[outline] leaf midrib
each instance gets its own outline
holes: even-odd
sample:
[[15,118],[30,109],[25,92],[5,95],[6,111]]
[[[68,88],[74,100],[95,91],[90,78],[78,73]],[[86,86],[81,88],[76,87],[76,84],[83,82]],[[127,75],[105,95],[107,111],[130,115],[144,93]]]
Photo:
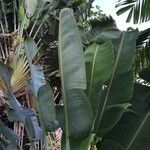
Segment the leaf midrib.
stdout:
[[118,53],[114,66],[111,78],[110,79],[109,85],[108,88],[106,95],[106,96],[103,103],[102,110],[99,112],[101,112],[99,116],[100,116],[98,122],[97,129],[94,131],[97,133],[99,125],[100,127],[101,122],[104,112],[108,99],[108,98],[110,91],[111,85],[113,81],[116,70],[118,63],[122,48],[123,44],[123,43],[125,32],[123,32],[123,33],[119,47]]
[[100,46],[97,45],[94,55],[94,57],[92,63],[92,69],[91,73],[92,71],[91,76],[90,83],[89,96],[88,94],[89,100],[91,98],[92,84],[94,75],[95,63],[98,50],[98,47]]

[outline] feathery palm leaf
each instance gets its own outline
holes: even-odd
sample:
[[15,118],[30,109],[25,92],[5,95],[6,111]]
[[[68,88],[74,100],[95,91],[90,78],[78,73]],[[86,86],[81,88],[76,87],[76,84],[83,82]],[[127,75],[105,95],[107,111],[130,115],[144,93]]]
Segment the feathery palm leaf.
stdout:
[[117,15],[120,15],[124,13],[125,12],[129,11],[129,12],[126,22],[130,22],[133,17],[133,20],[134,24],[145,22],[149,21],[150,19],[150,4],[149,0],[119,0],[116,5],[116,7],[120,8],[117,11]]

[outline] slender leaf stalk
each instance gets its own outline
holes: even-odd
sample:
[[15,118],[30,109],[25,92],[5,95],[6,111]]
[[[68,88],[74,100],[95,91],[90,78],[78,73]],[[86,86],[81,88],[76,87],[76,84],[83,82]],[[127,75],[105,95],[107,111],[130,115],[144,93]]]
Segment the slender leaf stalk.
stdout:
[[34,23],[30,31],[29,36],[30,37],[31,36],[37,22],[39,18],[40,14],[43,10],[43,8],[45,4],[45,2],[42,6],[42,7],[38,12],[36,19],[34,22]]

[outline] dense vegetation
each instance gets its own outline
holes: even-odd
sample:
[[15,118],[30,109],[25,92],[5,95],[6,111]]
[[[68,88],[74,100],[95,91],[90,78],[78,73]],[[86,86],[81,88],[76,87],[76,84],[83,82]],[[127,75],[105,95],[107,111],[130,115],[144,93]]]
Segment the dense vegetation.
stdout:
[[[150,144],[150,68],[149,29],[141,32],[130,28],[126,31],[121,31],[117,29],[115,22],[112,17],[109,17],[102,13],[98,6],[96,12],[92,11],[91,7],[94,0],[55,0],[34,0],[30,1],[26,0],[1,0],[0,3],[0,150],[16,150],[20,149],[43,150],[60,150],[58,149],[70,150],[150,150]],[[135,5],[130,1],[126,1],[116,6],[119,7],[124,4],[131,7],[126,8],[122,7],[118,13],[122,13],[131,8],[129,16],[127,20],[129,21],[131,17]],[[144,13],[138,14],[141,22],[149,20],[150,13],[146,8],[145,17]],[[145,0],[142,6],[148,8],[149,3]],[[138,22],[138,18],[134,14],[136,22]]]

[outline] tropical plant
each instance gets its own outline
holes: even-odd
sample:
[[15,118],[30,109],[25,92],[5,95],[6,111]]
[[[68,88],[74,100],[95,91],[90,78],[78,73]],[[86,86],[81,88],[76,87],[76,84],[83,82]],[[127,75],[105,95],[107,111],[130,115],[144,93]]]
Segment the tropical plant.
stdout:
[[150,12],[149,10],[150,4],[149,0],[118,0],[118,3],[117,1],[116,7],[120,8],[117,11],[117,15],[120,15],[128,11],[129,11],[128,18],[127,16],[126,22],[130,22],[133,17],[133,20],[134,24],[145,22],[149,21],[150,19]]
[[[2,27],[1,51],[2,58],[0,65],[0,106],[5,110],[1,113],[0,124],[0,149],[49,149],[80,150],[87,150],[91,149],[104,150],[118,149],[122,150],[126,149],[130,150],[139,149],[149,150],[150,146],[149,126],[150,110],[149,100],[150,96],[149,84],[142,84],[137,81],[134,72],[136,49],[136,41],[138,34],[137,30],[122,32],[117,29],[112,18],[107,18],[105,23],[101,25],[103,30],[91,23],[91,28],[80,31],[76,20],[81,20],[77,14],[77,9],[73,10],[67,7],[74,8],[77,4],[84,9],[79,13],[83,13],[85,8],[89,9],[89,5],[92,1],[87,2],[81,1],[46,1],[38,4],[36,0],[32,1],[35,7],[31,7],[28,2],[18,1],[17,9],[13,10],[12,14],[18,14],[18,21],[15,28],[20,30],[15,35],[15,39],[19,39],[13,50],[13,55],[9,55],[12,49],[8,47],[10,35],[9,31],[5,25],[7,21],[3,14],[1,23]],[[55,55],[59,54],[49,65],[55,62],[57,67],[52,69],[50,74],[48,71],[45,79],[41,54],[45,53],[45,57],[50,54],[45,51],[40,51],[48,45],[45,40],[45,47],[41,46],[42,37],[49,37],[53,34],[46,28],[56,26],[56,34],[51,40],[50,50],[56,51]],[[63,132],[60,138],[62,144],[54,148],[55,144],[51,141],[56,138],[55,131],[60,127]],[[59,83],[59,87],[47,82],[47,74],[50,76],[57,75],[62,84]],[[56,105],[54,102],[56,98],[55,93],[57,87],[62,96],[60,97],[61,105]],[[142,74],[141,78],[145,80],[149,83],[148,73]],[[51,25],[46,19],[56,20]],[[45,27],[50,35],[46,36],[44,31]],[[109,21],[108,28],[103,25]],[[8,7],[13,6],[6,3]],[[27,148],[28,142],[30,144]],[[100,24],[101,22],[95,21]],[[58,41],[54,41],[58,38]],[[59,67],[57,66],[59,61]]]

